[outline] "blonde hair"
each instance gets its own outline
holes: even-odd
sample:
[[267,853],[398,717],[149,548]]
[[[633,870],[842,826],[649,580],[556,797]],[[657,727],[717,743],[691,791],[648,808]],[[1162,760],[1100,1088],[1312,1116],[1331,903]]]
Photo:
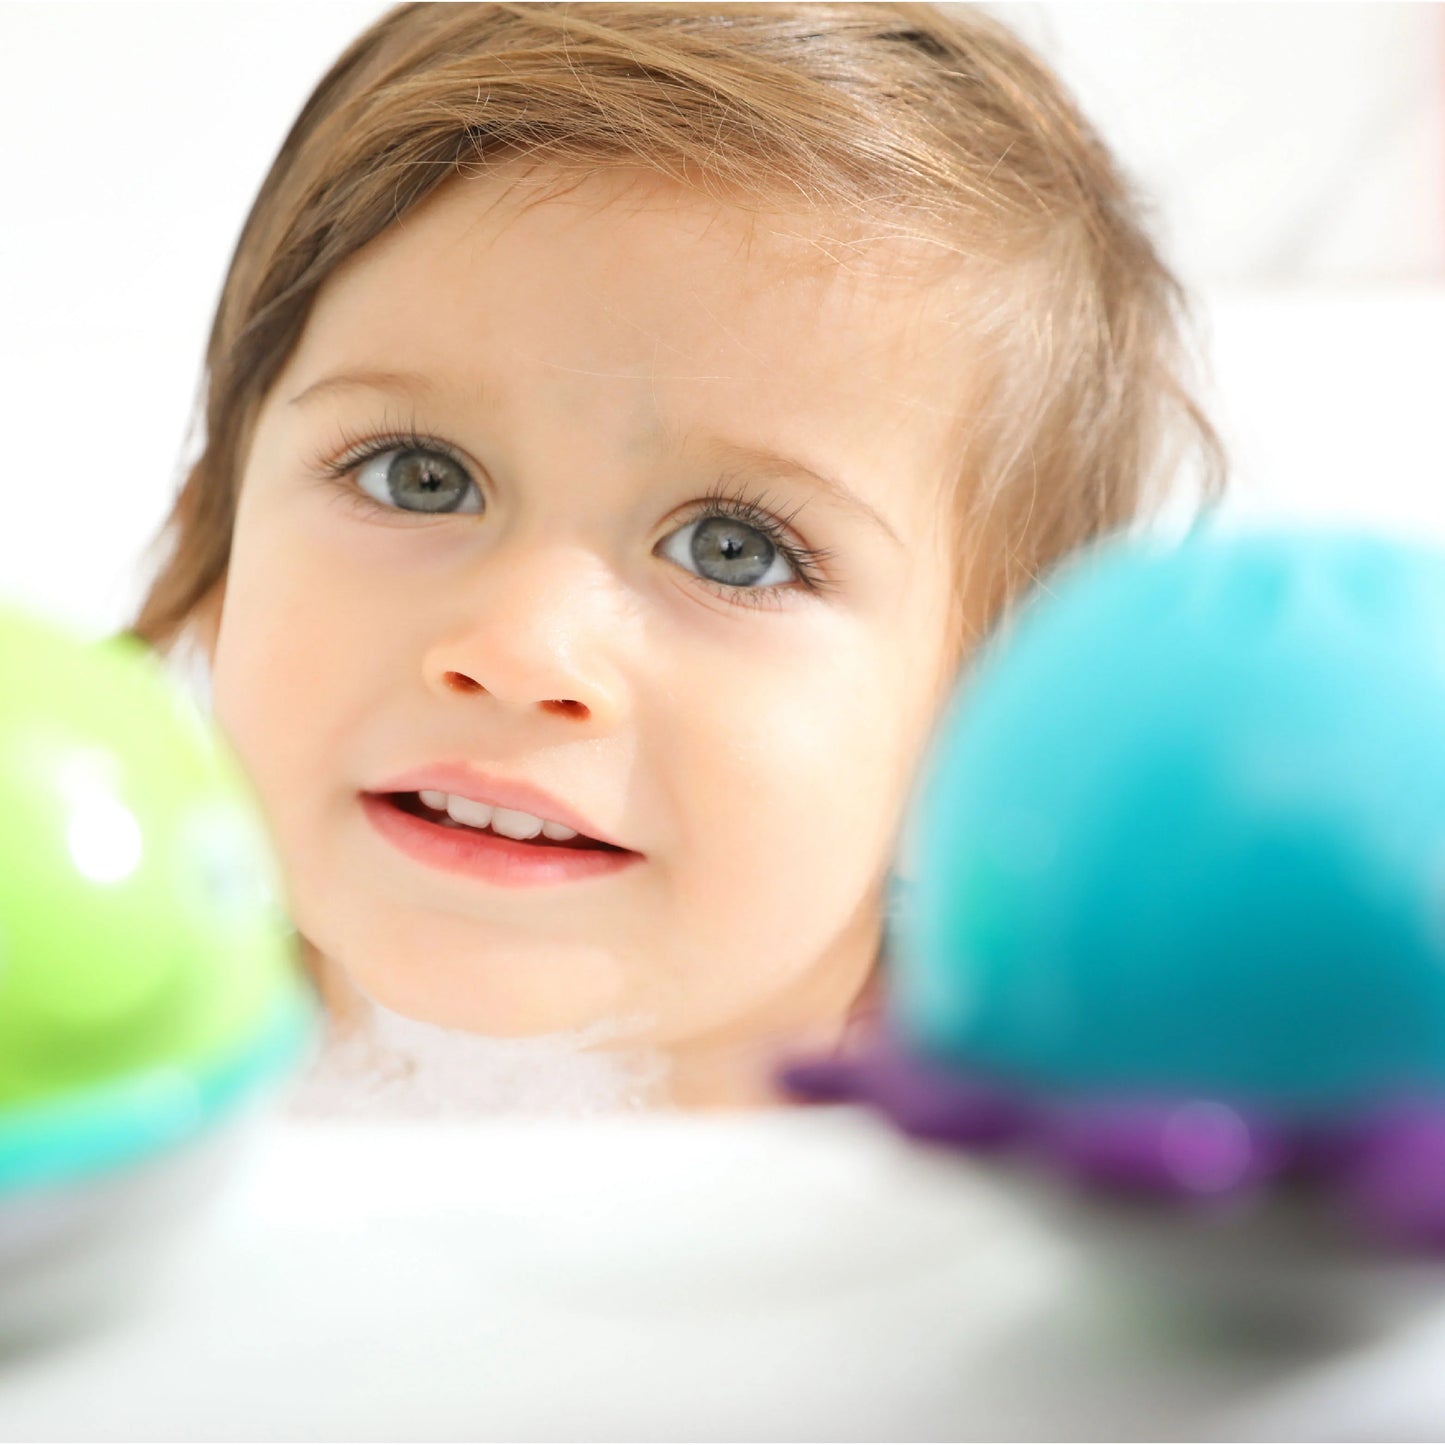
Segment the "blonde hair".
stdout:
[[338,267],[444,183],[500,158],[524,157],[569,171],[619,164],[644,167],[733,202],[750,197],[930,239],[978,274],[977,301],[967,322],[983,366],[960,383],[961,447],[950,506],[958,566],[958,645],[985,629],[1021,588],[1072,547],[1137,518],[1159,501],[1179,447],[1197,449],[1207,493],[1223,484],[1222,449],[1186,386],[1182,292],[1145,233],[1129,185],[1054,75],[1005,28],[977,10],[913,4],[444,4],[400,4],[348,46],[304,105],[262,185],[235,248],[206,349],[203,443],[154,546],[163,554],[130,631],[164,650],[225,580],[240,476],[259,408],[300,337],[315,296]]

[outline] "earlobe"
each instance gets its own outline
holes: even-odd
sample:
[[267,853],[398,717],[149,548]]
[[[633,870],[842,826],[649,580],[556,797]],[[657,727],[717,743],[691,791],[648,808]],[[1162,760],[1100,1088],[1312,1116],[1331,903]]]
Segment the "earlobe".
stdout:
[[182,624],[175,646],[171,649],[172,665],[202,710],[213,715],[213,678],[225,591],[224,574],[192,608]]
[[208,666],[213,667],[220,627],[226,588],[226,576],[223,572],[221,577],[206,593],[193,609],[187,624],[187,629],[196,647],[204,656]]

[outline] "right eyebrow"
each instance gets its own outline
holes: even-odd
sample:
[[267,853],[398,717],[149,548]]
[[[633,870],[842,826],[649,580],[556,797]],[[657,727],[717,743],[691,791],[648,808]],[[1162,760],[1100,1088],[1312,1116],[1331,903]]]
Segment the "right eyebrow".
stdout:
[[331,375],[318,380],[290,399],[289,405],[299,405],[334,390],[355,388],[419,394],[425,397],[434,397],[438,389],[433,381],[423,373],[405,370],[365,369]]

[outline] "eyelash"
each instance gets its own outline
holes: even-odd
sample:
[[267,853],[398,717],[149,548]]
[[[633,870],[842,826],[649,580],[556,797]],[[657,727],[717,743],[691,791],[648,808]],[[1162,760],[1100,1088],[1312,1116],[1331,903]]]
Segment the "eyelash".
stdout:
[[[712,485],[681,525],[685,526],[709,516],[722,515],[742,522],[765,536],[793,570],[800,585],[815,594],[826,594],[835,587],[820,569],[836,554],[832,548],[805,548],[787,539],[786,529],[800,507],[778,518],[765,509],[766,498],[754,498],[741,478],[732,475]],[[409,513],[403,508],[387,508],[356,488],[350,481],[351,474],[377,456],[400,448],[440,454],[470,476],[470,469],[452,445],[437,437],[424,435],[413,427],[380,435],[358,436],[343,433],[309,463],[310,473],[330,484],[336,484],[343,499],[367,516],[450,515],[443,513]],[[780,594],[788,590],[788,584],[773,584],[765,588],[731,587],[697,575],[697,580],[738,606],[784,606]]]

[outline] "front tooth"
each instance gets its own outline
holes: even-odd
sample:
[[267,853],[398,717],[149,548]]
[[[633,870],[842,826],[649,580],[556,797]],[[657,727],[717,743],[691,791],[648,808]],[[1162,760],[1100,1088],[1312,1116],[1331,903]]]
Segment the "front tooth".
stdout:
[[543,823],[540,818],[525,812],[497,807],[491,811],[491,824],[493,831],[513,839],[522,841],[534,838],[543,831]]
[[448,814],[455,822],[478,828],[485,828],[493,822],[494,810],[492,806],[454,795],[445,795],[445,806]]
[[428,807],[437,811],[446,811],[448,795],[443,791],[435,790],[420,790],[419,795],[421,802]]
[[544,821],[542,825],[542,831],[545,836],[556,841],[566,841],[578,836],[578,831],[565,825],[550,821]]

